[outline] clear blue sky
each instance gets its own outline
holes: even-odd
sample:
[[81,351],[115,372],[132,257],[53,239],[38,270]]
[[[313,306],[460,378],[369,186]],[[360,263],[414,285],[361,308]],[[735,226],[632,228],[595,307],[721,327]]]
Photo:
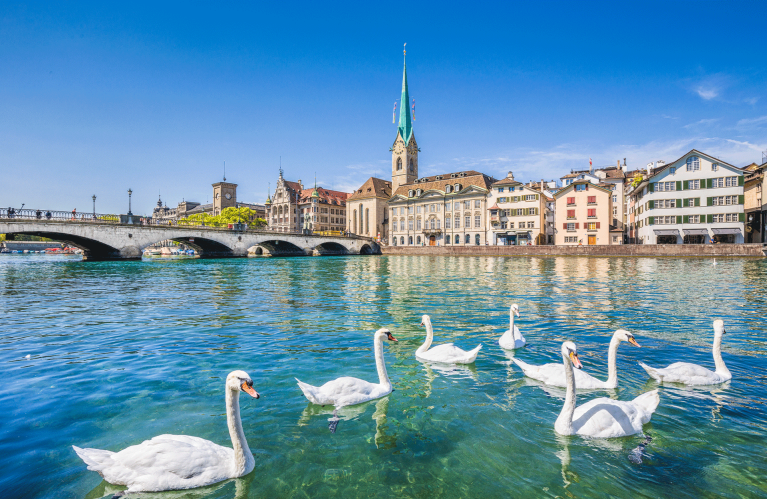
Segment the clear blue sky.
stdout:
[[421,150],[421,175],[473,168],[498,177],[512,169],[520,180],[558,177],[572,168],[609,165],[626,156],[630,169],[657,160],[671,161],[693,147],[740,166],[761,161],[761,151],[767,149],[767,67],[765,63],[767,2],[687,2],[648,3],[528,2],[523,4],[315,2],[178,2],[106,2],[0,3],[0,205],[89,210],[95,192],[99,212],[126,212],[128,187],[133,188],[133,212],[150,213],[159,192],[170,207],[183,199],[206,202],[226,160],[228,180],[238,183],[240,201],[264,202],[269,181],[274,186],[280,159],[288,178],[311,183],[315,174],[323,186],[350,191],[372,174],[390,178],[390,146],[396,134],[391,109],[401,90],[402,44],[407,41],[409,88],[417,103],[415,131]]

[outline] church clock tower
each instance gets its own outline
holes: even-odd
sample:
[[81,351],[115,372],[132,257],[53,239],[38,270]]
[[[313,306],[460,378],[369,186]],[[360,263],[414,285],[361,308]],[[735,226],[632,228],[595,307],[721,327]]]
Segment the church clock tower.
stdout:
[[[392,193],[396,192],[397,188],[402,185],[411,183],[418,178],[418,156],[419,150],[414,136],[410,108],[410,101],[407,82],[406,65],[406,60],[403,67],[403,78],[398,129],[396,138],[391,148],[392,156]],[[406,55],[404,49],[402,55]]]

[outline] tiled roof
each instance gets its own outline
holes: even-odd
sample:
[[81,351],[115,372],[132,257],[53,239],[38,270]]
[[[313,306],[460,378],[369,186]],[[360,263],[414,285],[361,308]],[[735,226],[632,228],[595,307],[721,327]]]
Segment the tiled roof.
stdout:
[[522,183],[512,178],[507,177],[505,178],[500,180],[493,183],[492,186],[496,186],[515,185],[522,185]]
[[[425,177],[416,182],[401,185],[393,195],[400,195],[407,197],[409,190],[420,189],[424,191],[433,190],[445,191],[445,186],[460,183],[464,189],[472,185],[488,190],[496,180],[489,176],[473,170],[459,172]],[[458,175],[463,174],[463,176]]]
[[369,198],[370,197],[382,197],[387,199],[391,197],[392,191],[392,185],[390,181],[388,181],[374,177],[370,177],[361,187],[353,192],[346,200]]
[[284,184],[287,189],[295,193],[295,192],[299,192],[302,190],[301,185],[297,182],[288,181],[284,181]]
[[[321,187],[316,188],[321,203],[341,205],[341,206],[345,205],[347,198],[349,194],[344,192],[328,190]],[[309,202],[315,189],[313,186],[312,188],[304,189],[299,193],[299,198],[301,203]]]

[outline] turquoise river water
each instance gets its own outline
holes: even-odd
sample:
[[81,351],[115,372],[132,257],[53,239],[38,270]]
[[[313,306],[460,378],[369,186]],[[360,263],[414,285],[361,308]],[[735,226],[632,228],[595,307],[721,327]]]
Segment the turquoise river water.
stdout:
[[[765,497],[767,487],[767,259],[682,259],[434,257],[334,257],[84,263],[59,256],[3,256],[0,260],[0,497],[98,498],[118,491],[78,459],[71,445],[116,451],[163,433],[195,435],[229,447],[223,388],[227,373],[238,368],[249,372],[262,398],[241,397],[243,427],[256,460],[256,469],[246,477],[187,492],[139,495],[144,498],[349,497]],[[644,449],[641,465],[629,460],[629,454],[646,440],[642,435],[604,441],[558,436],[552,427],[563,403],[563,391],[546,389],[524,378],[496,342],[508,325],[508,307],[515,301],[521,308],[517,323],[529,345],[513,354],[530,363],[559,362],[562,340],[576,341],[586,371],[606,379],[606,351],[612,332],[620,327],[632,331],[643,348],[623,344],[618,353],[619,390],[578,393],[580,403],[601,395],[626,400],[658,386],[637,364],[638,359],[658,367],[683,359],[711,367],[712,320],[722,318],[727,329],[722,353],[734,379],[725,385],[692,389],[679,385],[661,385],[659,407],[644,431],[653,438]],[[387,326],[400,341],[384,345],[384,355],[395,391],[384,399],[341,411],[337,433],[328,432],[331,410],[308,404],[293,378],[319,385],[342,374],[377,380],[371,344],[374,330]],[[437,343],[454,342],[465,349],[484,344],[475,365],[461,369],[424,365],[413,354],[424,339],[420,315],[431,314]]]

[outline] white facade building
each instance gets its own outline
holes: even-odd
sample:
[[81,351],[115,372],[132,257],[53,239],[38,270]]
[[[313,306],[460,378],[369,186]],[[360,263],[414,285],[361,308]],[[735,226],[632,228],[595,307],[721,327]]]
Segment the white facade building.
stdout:
[[638,239],[640,244],[675,244],[744,243],[744,175],[741,169],[693,149],[679,159],[655,171],[632,192]]

